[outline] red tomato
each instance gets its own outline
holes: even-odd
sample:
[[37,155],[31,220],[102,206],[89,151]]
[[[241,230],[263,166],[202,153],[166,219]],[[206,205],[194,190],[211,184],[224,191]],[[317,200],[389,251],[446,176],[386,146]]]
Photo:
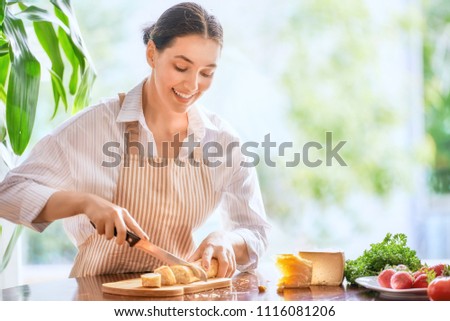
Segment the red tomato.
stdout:
[[403,264],[398,264],[400,265],[395,266],[395,270],[398,271],[407,271],[409,270],[407,266]]
[[391,287],[394,289],[407,289],[412,287],[414,279],[410,273],[405,271],[399,271],[392,275],[391,280]]
[[434,265],[428,268],[431,270],[434,270],[435,274],[436,272],[436,277],[439,276],[441,276],[445,267],[445,264],[438,264]]
[[377,278],[378,282],[381,287],[391,288],[391,276],[397,272],[393,269],[386,269],[381,272],[380,273]]
[[414,278],[414,281],[412,287],[413,288],[427,288],[428,286],[427,275],[423,273],[418,275]]
[[431,281],[428,287],[428,296],[430,300],[435,301],[450,301],[450,277],[441,277],[443,276],[435,278],[432,282]]
[[415,279],[419,276],[423,274],[426,274],[426,271],[422,269],[419,270],[413,273],[413,278]]

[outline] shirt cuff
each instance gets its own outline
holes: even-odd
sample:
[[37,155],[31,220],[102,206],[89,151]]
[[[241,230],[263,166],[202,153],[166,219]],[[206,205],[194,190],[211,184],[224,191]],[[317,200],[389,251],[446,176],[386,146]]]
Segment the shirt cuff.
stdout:
[[259,259],[261,252],[260,244],[260,240],[258,240],[253,232],[249,230],[244,228],[239,228],[241,229],[236,229],[231,232],[235,233],[241,236],[244,240],[246,245],[249,259],[247,263],[242,265],[238,263],[236,267],[240,272],[245,272],[256,269],[258,265]]
[[47,227],[49,226],[51,222],[33,223],[33,221],[40,213],[53,193],[57,192],[59,190],[35,183],[31,183],[31,184],[27,186],[25,191],[23,195],[23,202],[20,211],[20,219],[19,223],[32,229],[36,231],[41,232]]

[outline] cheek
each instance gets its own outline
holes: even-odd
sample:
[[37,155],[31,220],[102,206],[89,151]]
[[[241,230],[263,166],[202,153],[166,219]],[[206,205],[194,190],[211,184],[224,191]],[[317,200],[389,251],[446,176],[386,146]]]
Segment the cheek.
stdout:
[[202,80],[199,82],[199,89],[202,91],[206,91],[210,87],[212,83],[212,79],[211,78],[207,78]]
[[156,77],[155,78],[156,82],[161,89],[165,89],[174,87],[175,85],[181,81],[179,73],[173,70],[164,66],[157,66],[160,68],[156,68],[152,71],[154,72]]

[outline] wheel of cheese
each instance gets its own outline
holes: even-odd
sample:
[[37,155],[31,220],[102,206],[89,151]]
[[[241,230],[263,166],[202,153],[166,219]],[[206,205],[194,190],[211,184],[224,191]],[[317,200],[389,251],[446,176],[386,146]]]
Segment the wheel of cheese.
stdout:
[[293,288],[308,287],[311,283],[313,267],[312,262],[294,254],[279,254],[276,258],[276,265],[282,273],[282,277],[278,280],[278,288]]
[[313,269],[312,270],[312,276],[311,285],[320,285],[339,286],[343,281],[344,276],[345,258],[344,253],[340,251],[300,251],[299,256],[312,262]]
[[142,286],[145,287],[161,287],[161,274],[157,273],[147,273],[142,275],[141,276]]
[[161,285],[172,285],[176,284],[176,279],[174,274],[172,270],[169,266],[164,265],[154,270],[154,273],[157,273],[161,275]]

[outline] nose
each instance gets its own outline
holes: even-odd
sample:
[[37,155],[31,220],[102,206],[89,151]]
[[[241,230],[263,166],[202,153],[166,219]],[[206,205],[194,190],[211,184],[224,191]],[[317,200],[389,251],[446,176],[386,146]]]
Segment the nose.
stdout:
[[190,73],[189,73],[184,82],[184,86],[187,91],[189,91],[189,93],[192,93],[197,91],[199,86],[198,81],[199,83],[199,77],[198,73],[194,72]]

